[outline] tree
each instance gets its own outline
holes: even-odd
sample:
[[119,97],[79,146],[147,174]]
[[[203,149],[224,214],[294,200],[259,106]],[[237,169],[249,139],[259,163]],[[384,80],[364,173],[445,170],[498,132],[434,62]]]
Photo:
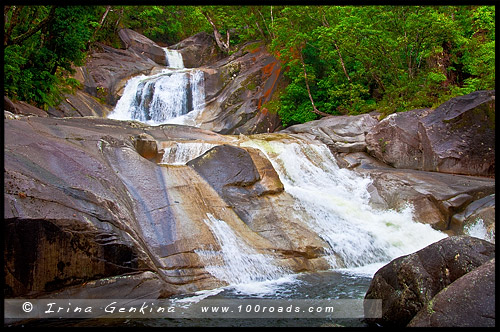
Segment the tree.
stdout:
[[91,35],[89,20],[95,16],[95,11],[93,7],[74,6],[11,6],[4,9],[4,16],[6,23],[4,27],[5,36],[4,41],[4,85],[6,95],[13,99],[25,100],[46,109],[57,104],[61,99],[63,93],[76,82],[68,78],[68,74],[73,71],[72,66],[82,65],[86,54],[86,45]]

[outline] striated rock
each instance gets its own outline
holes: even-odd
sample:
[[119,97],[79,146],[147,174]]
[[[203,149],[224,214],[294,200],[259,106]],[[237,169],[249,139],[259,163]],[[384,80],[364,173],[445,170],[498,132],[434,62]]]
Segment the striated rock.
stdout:
[[333,153],[345,153],[366,151],[367,144],[365,141],[365,136],[378,122],[374,117],[368,114],[353,116],[331,116],[301,124],[295,125],[282,130],[283,133],[308,134],[327,145]]
[[402,113],[396,113],[381,121],[366,135],[367,150],[373,156],[387,164],[395,167],[458,174],[494,177],[495,125],[494,121],[495,103],[495,91],[477,91],[465,96],[455,97],[444,103],[434,110],[415,110]]
[[147,57],[152,60],[158,64],[166,66],[167,62],[164,49],[158,45],[153,41],[143,35],[136,32],[130,29],[124,28],[118,31],[118,35],[124,45],[124,48],[127,49],[131,48],[138,53]]
[[407,326],[412,327],[495,327],[495,259],[493,258],[472,271],[459,278],[442,290],[429,302],[424,306],[410,322]]
[[366,294],[364,299],[382,299],[382,317],[366,319],[368,323],[381,325],[385,327],[405,327],[419,311],[426,307],[431,300],[442,290],[461,277],[495,257],[495,246],[489,242],[469,236],[452,236],[432,244],[412,254],[395,259],[377,271]]
[[[20,117],[5,120],[4,179],[4,222],[6,230],[4,253],[5,294],[10,297],[47,297],[56,294],[117,294],[119,284],[135,287],[134,296],[148,296],[153,287],[157,291],[150,296],[168,296],[226,285],[207,271],[197,250],[220,250],[220,244],[205,221],[208,217],[224,221],[242,241],[251,244],[257,252],[270,254],[278,265],[291,271],[307,271],[329,268],[323,251],[327,244],[316,234],[306,228],[298,217],[289,217],[287,213],[294,200],[284,192],[279,178],[268,160],[256,150],[237,147],[237,140],[198,128],[170,125],[151,127],[135,121],[121,121],[92,117],[62,118]],[[192,167],[184,165],[160,165],[156,163],[166,140],[211,142],[220,146],[214,160],[228,153],[232,156],[222,164],[214,162],[209,169],[223,167],[228,173],[216,179],[226,186],[211,185]],[[221,189],[222,195],[215,188]]]

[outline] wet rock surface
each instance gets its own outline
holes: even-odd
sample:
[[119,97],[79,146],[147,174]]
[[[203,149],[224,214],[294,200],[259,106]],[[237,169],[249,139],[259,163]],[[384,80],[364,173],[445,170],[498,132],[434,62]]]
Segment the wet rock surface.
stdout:
[[[491,283],[491,267],[484,270],[474,270],[495,257],[495,246],[489,242],[469,236],[455,236],[446,238],[412,254],[395,259],[376,272],[364,299],[382,299],[382,318],[366,319],[371,324],[377,324],[386,327],[404,327],[422,310],[433,308],[446,299],[445,294],[453,294],[453,289],[458,291],[452,296],[460,299],[456,306],[471,306],[470,311],[482,311],[482,305],[486,307],[486,312],[490,311],[494,300],[490,295],[479,300],[476,296],[480,296],[486,289],[473,294],[467,293],[467,288],[481,288],[485,285],[475,285],[467,282],[468,277],[476,280],[482,278],[474,274],[489,275],[484,282]],[[469,316],[455,322],[459,326],[469,326],[475,322],[476,317]],[[424,324],[426,315],[421,313],[414,323],[417,327],[420,321]],[[475,298],[476,302],[464,302],[463,297]],[[447,326],[445,318],[441,325],[438,324],[433,326]],[[454,307],[450,305],[447,310]],[[475,273],[467,277],[471,272]],[[441,292],[448,292],[438,295]]]

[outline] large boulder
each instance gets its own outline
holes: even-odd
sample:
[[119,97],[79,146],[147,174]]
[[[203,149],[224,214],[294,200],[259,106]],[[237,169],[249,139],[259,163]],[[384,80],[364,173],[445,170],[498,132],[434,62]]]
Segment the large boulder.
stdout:
[[332,152],[337,153],[359,152],[366,151],[367,144],[365,140],[366,135],[378,122],[373,115],[366,114],[354,116],[331,116],[301,124],[295,125],[282,130],[283,133],[308,134],[319,140],[328,146]]
[[405,168],[459,174],[494,177],[495,171],[495,116],[495,91],[478,91],[467,95],[453,98],[433,110],[416,110],[394,114],[381,121],[366,135],[367,150],[373,156],[387,164],[397,168]]
[[118,35],[124,45],[125,50],[130,48],[143,55],[149,58],[158,64],[162,65],[166,65],[167,63],[166,57],[164,49],[153,41],[141,34],[131,29],[123,28],[118,31]]
[[418,124],[424,158],[423,165],[424,170],[452,173],[495,177],[495,91],[478,91],[467,95],[453,98],[441,105],[428,115],[424,117]]
[[382,317],[366,319],[368,323],[384,326],[403,327],[407,325],[417,313],[428,305],[439,292],[461,277],[495,257],[495,246],[489,242],[469,236],[452,236],[432,244],[412,254],[395,259],[376,272],[364,299],[382,299]]
[[223,134],[248,134],[273,132],[281,127],[281,122],[277,113],[272,113],[266,106],[282,82],[281,64],[259,43],[249,43],[244,45],[235,53],[205,68],[205,82],[206,106],[203,112],[199,114],[195,120],[201,128],[214,131]]
[[199,33],[187,38],[176,44],[169,46],[169,48],[177,50],[181,53],[185,68],[196,68],[210,65],[217,61],[222,59],[223,55],[217,46],[213,36],[205,32],[201,32]]
[[247,151],[241,148],[229,145],[221,145],[213,148],[201,156],[186,164],[192,167],[213,186],[215,190],[224,195],[224,189],[228,186],[234,186],[247,187],[256,183],[260,178],[259,174],[250,156]]
[[442,290],[424,307],[420,310],[407,326],[410,327],[470,327],[474,328],[485,327],[495,327],[495,260],[494,258],[456,280],[447,287]]
[[427,115],[432,110],[426,109],[419,109],[405,112],[392,114],[381,121],[368,132],[366,136],[367,151],[376,158],[391,166],[398,168],[420,169],[422,162],[423,156],[420,145],[421,145],[417,125],[421,118]]

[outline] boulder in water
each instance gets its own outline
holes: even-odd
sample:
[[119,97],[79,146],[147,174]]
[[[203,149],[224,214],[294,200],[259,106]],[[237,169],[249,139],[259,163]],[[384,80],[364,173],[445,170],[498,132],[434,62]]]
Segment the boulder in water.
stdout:
[[475,328],[486,327],[495,327],[495,257],[475,269],[459,278],[442,290],[417,313],[407,326],[410,327],[471,327]]
[[[495,247],[492,243],[476,238],[468,236],[452,236],[432,244],[412,254],[395,259],[377,271],[366,294],[364,299],[382,299],[382,317],[366,319],[367,323],[380,325],[387,327],[405,327],[419,311],[427,307],[438,293],[461,277],[469,273],[478,267],[495,257]],[[483,301],[489,301],[488,297]]]

